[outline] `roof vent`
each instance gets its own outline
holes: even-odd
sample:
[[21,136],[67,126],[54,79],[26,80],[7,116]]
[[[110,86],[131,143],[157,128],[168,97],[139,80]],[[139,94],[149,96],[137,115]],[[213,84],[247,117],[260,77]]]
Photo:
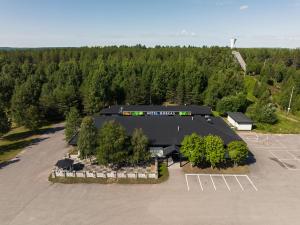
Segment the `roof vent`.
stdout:
[[123,107],[121,105],[120,109],[120,113],[124,112],[123,111]]
[[180,130],[180,126],[177,127],[179,133]]
[[207,118],[207,122],[209,123],[213,123],[212,122],[211,118]]
[[194,120],[194,117],[192,115],[192,120]]

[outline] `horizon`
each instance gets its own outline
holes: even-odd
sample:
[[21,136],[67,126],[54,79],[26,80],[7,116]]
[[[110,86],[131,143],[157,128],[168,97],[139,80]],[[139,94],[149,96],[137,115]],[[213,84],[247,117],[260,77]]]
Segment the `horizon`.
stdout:
[[0,39],[0,46],[14,48],[51,48],[84,47],[129,46],[143,45],[147,47],[164,46],[177,46],[208,47],[215,46],[224,47],[229,46],[229,39],[233,37],[238,38],[236,48],[285,48],[294,49],[300,47],[300,31],[294,28],[299,27],[300,15],[300,0],[253,1],[241,0],[188,0],[184,1],[176,0],[166,0],[162,2],[158,1],[134,0],[120,1],[122,0],[100,1],[92,0],[85,2],[66,0],[62,1],[56,0],[49,2],[41,2],[37,0],[29,0],[25,2],[14,0],[1,0],[0,6],[0,28],[2,32]]

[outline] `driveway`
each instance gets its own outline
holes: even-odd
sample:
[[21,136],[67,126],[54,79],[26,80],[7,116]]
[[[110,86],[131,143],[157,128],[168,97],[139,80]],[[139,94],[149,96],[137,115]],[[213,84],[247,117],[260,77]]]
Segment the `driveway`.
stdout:
[[[189,177],[189,191],[187,188],[185,176],[177,163],[170,167],[170,179],[165,183],[153,185],[127,185],[111,184],[107,185],[91,184],[76,184],[72,185],[56,184],[50,184],[47,180],[50,171],[55,162],[62,157],[67,150],[61,125],[56,125],[56,131],[44,135],[45,139],[27,148],[20,156],[20,160],[4,167],[0,171],[0,225],[22,225],[26,224],[39,225],[80,225],[85,224],[90,225],[103,224],[107,225],[126,224],[130,225],[151,224],[187,224],[191,225],[208,224],[220,225],[265,224],[279,225],[288,224],[298,224],[300,219],[300,171],[288,169],[278,163],[270,153],[277,145],[265,145],[262,139],[249,138],[245,133],[240,134],[249,145],[252,152],[255,156],[257,162],[250,166],[251,173],[247,175],[258,189],[254,191],[251,184],[238,178],[244,189],[242,191],[236,180],[225,178],[230,188],[230,192],[222,177],[220,179],[213,177],[215,188],[210,182],[212,181],[201,177],[203,188],[199,185],[197,177]],[[271,136],[269,140],[279,140],[280,144],[287,149],[300,150],[300,135],[287,136]]]

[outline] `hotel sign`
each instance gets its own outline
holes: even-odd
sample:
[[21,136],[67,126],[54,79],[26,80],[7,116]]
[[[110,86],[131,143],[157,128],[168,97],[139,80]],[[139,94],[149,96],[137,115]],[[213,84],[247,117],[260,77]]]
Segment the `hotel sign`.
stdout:
[[176,115],[183,116],[190,116],[191,114],[191,112],[189,111],[123,111],[122,115],[123,114],[125,116],[145,116],[143,115],[152,116],[172,116]]

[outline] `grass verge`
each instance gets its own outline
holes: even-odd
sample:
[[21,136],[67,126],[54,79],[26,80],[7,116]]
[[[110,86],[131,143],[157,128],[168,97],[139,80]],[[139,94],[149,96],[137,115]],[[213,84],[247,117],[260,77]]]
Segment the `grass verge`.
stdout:
[[43,133],[52,126],[45,126],[36,131],[32,131],[27,129],[23,127],[18,127],[14,128],[9,132],[0,138],[0,163],[3,163],[12,159],[16,157],[23,149],[24,148],[30,145],[34,142],[38,142],[40,140],[38,136]]
[[49,176],[48,180],[53,183],[74,184],[80,183],[93,184],[111,184],[115,183],[120,184],[156,184],[164,182],[169,178],[169,172],[167,167],[165,163],[160,163],[159,166],[159,174],[158,179],[147,179],[139,178],[141,179],[124,178],[120,178],[116,179],[112,178],[105,179],[107,178],[91,178],[65,177],[60,177],[52,178],[51,173]]
[[298,117],[289,115],[290,116],[285,116],[287,115],[283,112],[279,111],[277,113],[278,119],[277,123],[272,125],[270,124],[255,123],[256,126],[254,130],[255,131],[263,133],[272,133],[291,134],[295,134],[300,133],[300,121]]
[[233,167],[223,168],[212,168],[210,167],[202,168],[195,166],[196,167],[192,167],[190,163],[186,163],[182,168],[185,174],[186,173],[205,174],[245,174],[249,173],[249,166],[247,165]]

